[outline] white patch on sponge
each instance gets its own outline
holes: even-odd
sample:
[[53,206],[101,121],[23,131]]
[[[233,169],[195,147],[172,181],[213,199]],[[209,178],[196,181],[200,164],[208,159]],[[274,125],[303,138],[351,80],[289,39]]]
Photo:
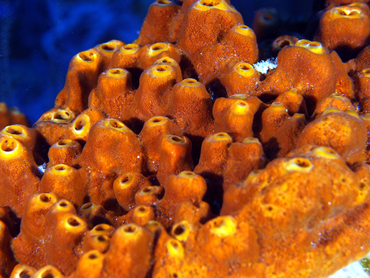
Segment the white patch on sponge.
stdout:
[[270,70],[275,69],[277,66],[277,58],[269,58],[269,59],[257,62],[258,63],[253,64],[254,69],[261,73],[261,74],[265,74]]
[[365,272],[362,266],[359,261],[357,261],[338,271],[332,275],[327,278],[369,278],[370,276],[369,274]]

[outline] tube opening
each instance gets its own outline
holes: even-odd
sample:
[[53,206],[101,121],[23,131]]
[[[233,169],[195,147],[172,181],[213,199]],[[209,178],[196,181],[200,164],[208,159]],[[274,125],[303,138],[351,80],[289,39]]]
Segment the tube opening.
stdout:
[[42,194],[41,195],[40,193],[39,198],[42,202],[47,203],[51,202],[52,198],[51,195],[44,193]]
[[23,128],[19,126],[13,125],[5,127],[5,132],[9,134],[16,135],[20,135],[24,133]]
[[221,3],[221,0],[201,0],[199,3],[205,6],[210,6],[208,7],[216,6]]
[[70,217],[67,219],[67,223],[71,226],[73,227],[77,227],[81,225],[81,222],[77,219],[74,217]]
[[95,60],[96,54],[91,51],[85,51],[78,53],[79,58],[85,62],[91,62]]

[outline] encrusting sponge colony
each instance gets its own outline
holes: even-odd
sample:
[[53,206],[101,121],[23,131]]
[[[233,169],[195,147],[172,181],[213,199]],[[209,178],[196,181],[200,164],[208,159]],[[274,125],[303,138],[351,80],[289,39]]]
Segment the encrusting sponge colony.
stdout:
[[[137,41],[129,44],[113,40],[77,54],[70,63],[64,88],[57,95],[54,108],[43,114],[31,129],[20,112],[0,104],[0,215],[0,277],[104,277],[326,277],[352,262],[363,258],[370,250],[370,45],[369,5],[350,1],[327,1],[313,40],[288,36],[279,37],[273,42],[271,52],[277,55],[276,63],[265,71],[257,70],[263,56],[258,44],[279,21],[273,11],[260,12],[254,22],[255,32],[243,23],[242,15],[226,0],[158,0],[150,6]],[[273,19],[268,25],[266,15]]]

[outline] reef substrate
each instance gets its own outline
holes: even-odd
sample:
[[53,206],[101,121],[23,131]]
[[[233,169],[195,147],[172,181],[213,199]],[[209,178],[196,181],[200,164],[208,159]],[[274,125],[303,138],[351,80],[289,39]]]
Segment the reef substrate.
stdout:
[[4,104],[0,120],[6,127],[0,132],[0,277],[326,277],[370,252],[370,153],[369,142],[370,120],[370,25],[368,4],[349,1],[327,1],[320,12],[317,32],[308,38],[281,36],[271,43],[271,53],[277,56],[275,65],[267,64],[268,71],[261,71],[263,52],[257,43],[275,25],[274,14],[258,13],[254,23],[255,32],[244,24],[241,14],[226,0],[157,0],[150,7],[137,40],[129,45],[115,39],[77,54],[71,60],[64,87],[56,97],[54,108],[44,113],[32,127],[14,120]]

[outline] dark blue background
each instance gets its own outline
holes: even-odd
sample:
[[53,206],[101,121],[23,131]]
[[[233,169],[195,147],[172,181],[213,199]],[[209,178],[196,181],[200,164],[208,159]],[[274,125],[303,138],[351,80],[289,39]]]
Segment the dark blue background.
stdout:
[[[108,1],[96,0],[91,1],[65,0],[0,0],[0,102],[5,102],[10,106],[16,106],[27,115],[31,123],[35,122],[42,113],[52,108],[57,94],[63,88],[69,62],[76,53],[85,50],[112,39],[118,39],[128,44],[137,37],[148,7],[154,1],[146,0],[112,0]],[[283,18],[295,17],[299,15],[308,15],[312,13],[312,1],[269,1],[247,0],[235,1],[231,2],[242,15],[246,24],[251,26],[255,10],[264,7],[275,7]]]

